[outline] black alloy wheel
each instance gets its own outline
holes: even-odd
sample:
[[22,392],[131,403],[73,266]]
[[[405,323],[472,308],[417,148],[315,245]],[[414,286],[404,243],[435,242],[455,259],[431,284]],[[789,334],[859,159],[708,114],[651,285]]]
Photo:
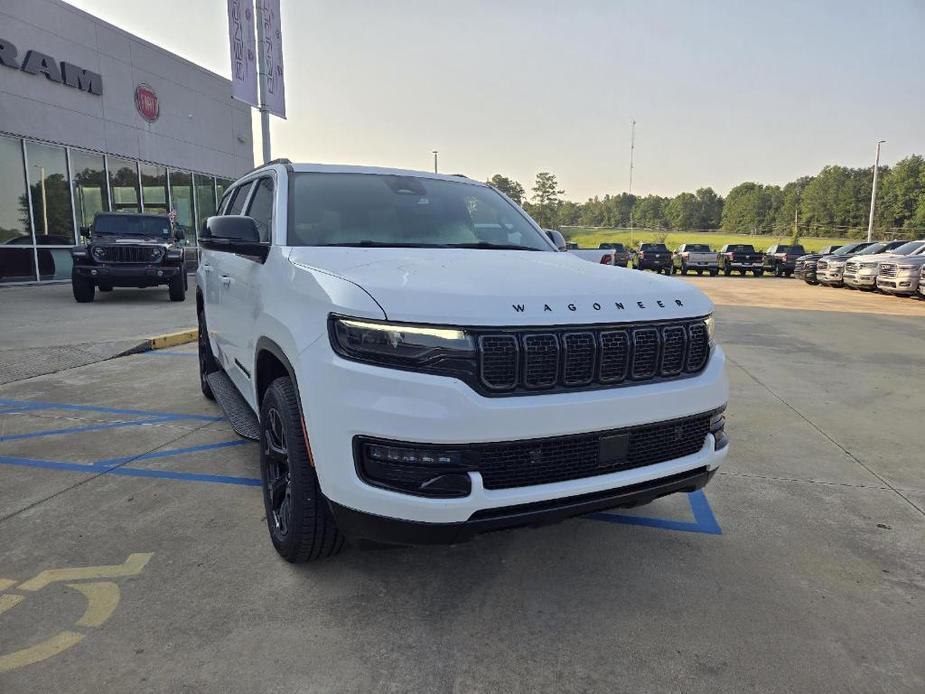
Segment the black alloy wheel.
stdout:
[[265,493],[267,500],[268,521],[272,535],[283,543],[288,536],[292,522],[291,481],[289,459],[280,413],[274,406],[267,409],[267,417],[263,427],[263,454],[266,460]]

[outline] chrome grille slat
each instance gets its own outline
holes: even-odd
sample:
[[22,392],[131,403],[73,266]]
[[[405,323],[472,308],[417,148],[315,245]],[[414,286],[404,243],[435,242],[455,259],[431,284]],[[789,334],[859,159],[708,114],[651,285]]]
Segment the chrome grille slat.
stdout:
[[879,276],[886,278],[895,278],[897,273],[897,268],[896,264],[881,264],[879,268]]

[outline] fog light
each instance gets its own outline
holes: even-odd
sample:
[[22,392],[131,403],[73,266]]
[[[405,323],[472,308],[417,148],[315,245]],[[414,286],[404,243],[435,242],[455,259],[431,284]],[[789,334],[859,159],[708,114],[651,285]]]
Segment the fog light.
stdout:
[[725,422],[725,418],[724,414],[725,408],[712,415],[710,422],[710,433],[713,434],[715,442],[713,450],[718,451],[724,448],[728,445],[728,438],[724,430]]
[[98,271],[94,269],[90,271],[92,276],[96,276],[98,273],[96,272]]
[[362,479],[376,486],[419,496],[451,498],[468,496],[471,491],[471,481],[463,463],[462,453],[458,451],[372,443],[363,443],[356,447],[359,458],[357,468]]
[[158,270],[157,272],[157,276],[159,277],[163,276],[163,272],[162,270]]

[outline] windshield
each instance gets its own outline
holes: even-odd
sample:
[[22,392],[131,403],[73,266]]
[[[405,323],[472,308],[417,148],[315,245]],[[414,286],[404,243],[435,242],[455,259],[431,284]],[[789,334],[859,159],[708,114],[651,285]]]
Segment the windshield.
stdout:
[[925,246],[925,241],[913,241],[904,244],[892,250],[891,252],[899,255],[908,255],[912,254]]
[[292,187],[289,245],[299,246],[417,247],[506,249],[540,251],[552,251],[550,244],[521,211],[490,187],[467,183],[400,175],[339,173],[295,173]]
[[158,238],[169,238],[171,229],[169,218],[150,215],[146,216],[138,215],[99,215],[94,219],[93,230],[94,234],[107,235],[153,237]]
[[860,254],[867,255],[877,254],[884,251],[887,247],[887,244],[881,243],[875,243],[868,246],[863,246],[855,250],[854,253]]

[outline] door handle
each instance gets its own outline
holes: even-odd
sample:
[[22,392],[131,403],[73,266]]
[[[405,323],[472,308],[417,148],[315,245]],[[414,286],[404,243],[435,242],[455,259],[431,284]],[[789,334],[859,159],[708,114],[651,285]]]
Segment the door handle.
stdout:
[[221,279],[222,283],[226,286],[230,286],[233,282],[233,278],[231,276],[227,275],[221,275]]

